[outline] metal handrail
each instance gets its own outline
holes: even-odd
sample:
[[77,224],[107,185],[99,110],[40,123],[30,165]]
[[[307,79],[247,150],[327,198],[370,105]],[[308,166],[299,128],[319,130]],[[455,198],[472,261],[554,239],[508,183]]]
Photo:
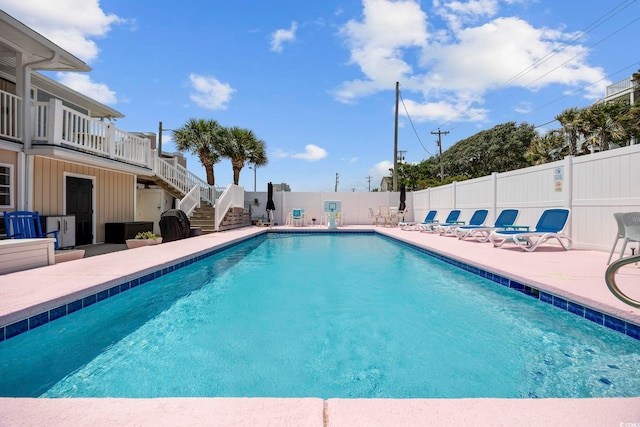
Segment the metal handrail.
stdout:
[[615,276],[618,270],[622,267],[629,264],[640,262],[640,255],[636,255],[634,256],[628,257],[617,260],[608,267],[605,273],[605,281],[610,291],[621,301],[635,308],[640,308],[640,301],[631,298],[622,292],[617,285],[615,280]]

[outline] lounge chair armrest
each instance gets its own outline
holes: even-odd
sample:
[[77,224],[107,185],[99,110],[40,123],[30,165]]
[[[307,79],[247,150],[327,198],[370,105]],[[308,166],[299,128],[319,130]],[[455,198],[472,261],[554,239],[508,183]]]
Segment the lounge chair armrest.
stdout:
[[452,221],[448,224],[464,225],[465,223],[465,221]]
[[520,225],[507,225],[503,227],[506,230],[512,229],[513,230],[523,230],[528,231],[530,230],[530,226]]

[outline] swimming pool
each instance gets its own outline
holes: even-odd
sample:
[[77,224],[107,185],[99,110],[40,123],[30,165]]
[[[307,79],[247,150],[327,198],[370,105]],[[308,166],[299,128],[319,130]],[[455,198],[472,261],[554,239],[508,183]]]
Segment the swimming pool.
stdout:
[[38,328],[0,343],[0,395],[10,396],[92,396],[155,397],[160,396],[391,397],[568,397],[639,395],[640,342],[459,269],[383,237],[343,235],[272,235],[256,238]]

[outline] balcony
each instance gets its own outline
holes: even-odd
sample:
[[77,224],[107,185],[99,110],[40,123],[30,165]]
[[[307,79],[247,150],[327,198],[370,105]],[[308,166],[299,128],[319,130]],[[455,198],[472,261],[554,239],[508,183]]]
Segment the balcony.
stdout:
[[[95,119],[63,105],[61,100],[53,99],[48,102],[32,102],[31,117],[33,118],[32,125],[32,146],[44,145],[64,147],[104,158],[112,159],[132,165],[153,168],[153,161],[151,143],[148,139],[131,134],[116,128],[113,123]],[[22,142],[22,102],[21,98],[7,92],[0,91],[0,138]]]
[[629,77],[606,87],[606,98],[612,97],[622,93],[622,92],[629,91],[633,86],[632,82],[631,77]]
[[63,146],[99,156],[120,161],[134,165],[152,168],[151,144],[148,139],[139,137],[118,129],[112,123],[94,119],[65,106],[57,98],[47,102],[33,102],[32,114],[34,118],[33,145],[42,144]]

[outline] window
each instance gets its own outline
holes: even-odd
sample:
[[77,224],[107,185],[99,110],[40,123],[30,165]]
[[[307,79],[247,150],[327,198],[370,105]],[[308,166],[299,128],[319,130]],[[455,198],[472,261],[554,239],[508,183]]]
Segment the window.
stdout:
[[13,165],[3,164],[0,163],[0,208],[13,208]]

